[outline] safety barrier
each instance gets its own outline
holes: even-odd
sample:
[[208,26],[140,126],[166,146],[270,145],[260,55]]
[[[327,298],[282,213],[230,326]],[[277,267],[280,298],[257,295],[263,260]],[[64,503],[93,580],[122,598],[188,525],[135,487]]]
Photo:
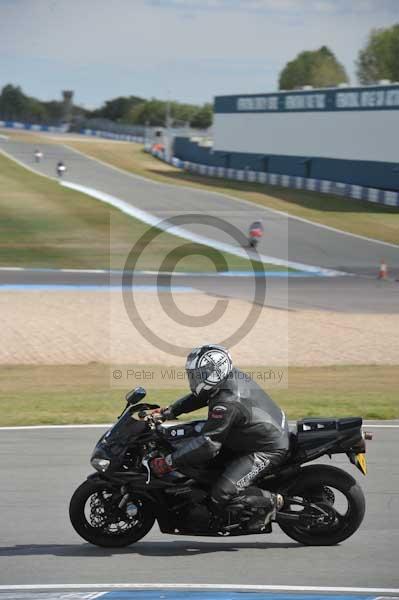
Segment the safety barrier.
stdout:
[[68,125],[55,126],[47,125],[40,124],[26,123],[15,121],[7,121],[0,120],[0,127],[21,130],[39,131],[44,132],[64,133],[68,131],[69,127]]
[[126,141],[138,143],[144,143],[144,138],[140,136],[110,132],[111,131],[98,130],[88,129],[86,128],[81,130],[81,133],[84,135],[97,137],[115,140],[120,141]]
[[154,156],[177,167],[193,173],[209,177],[222,178],[245,182],[257,183],[296,189],[300,189],[351,198],[394,207],[399,207],[399,192],[384,190],[357,185],[317,179],[243,169],[243,170],[214,166],[205,165],[182,160],[176,157],[166,160],[162,151],[153,151],[148,147],[144,148]]

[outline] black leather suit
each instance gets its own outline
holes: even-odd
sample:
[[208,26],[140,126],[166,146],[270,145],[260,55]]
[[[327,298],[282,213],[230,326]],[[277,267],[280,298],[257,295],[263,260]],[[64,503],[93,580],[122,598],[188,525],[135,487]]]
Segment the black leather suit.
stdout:
[[190,394],[175,402],[170,408],[174,417],[209,405],[208,419],[200,435],[184,444],[172,454],[172,464],[177,467],[192,466],[205,463],[214,458],[222,449],[230,451],[234,457],[227,465],[222,475],[213,487],[211,495],[215,503],[227,504],[243,490],[252,484],[257,477],[283,462],[289,448],[289,433],[288,424],[284,413],[262,389],[244,373],[234,368],[232,373],[217,391],[213,390],[208,395],[202,393],[200,397]]

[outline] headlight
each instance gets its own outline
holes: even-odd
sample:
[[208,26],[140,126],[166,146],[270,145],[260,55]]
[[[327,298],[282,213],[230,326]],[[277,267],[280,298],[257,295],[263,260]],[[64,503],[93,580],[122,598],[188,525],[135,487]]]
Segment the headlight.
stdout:
[[110,464],[111,461],[107,459],[99,458],[92,458],[90,462],[93,468],[97,470],[98,471],[105,472],[108,468]]

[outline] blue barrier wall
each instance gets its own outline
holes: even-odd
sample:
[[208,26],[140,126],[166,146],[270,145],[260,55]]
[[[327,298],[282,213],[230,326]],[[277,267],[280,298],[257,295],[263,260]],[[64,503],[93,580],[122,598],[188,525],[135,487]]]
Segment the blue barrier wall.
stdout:
[[325,194],[331,194],[384,205],[391,207],[399,208],[399,191],[385,190],[329,180],[258,171],[249,169],[241,170],[219,166],[212,166],[195,162],[184,161],[176,157],[165,157],[164,150],[152,149],[150,145],[144,149],[160,159],[169,163],[176,167],[203,176],[229,179],[244,182],[252,182],[301,190],[314,191]]
[[20,130],[26,130],[48,132],[53,132],[62,133],[68,131],[69,127],[68,125],[55,126],[38,124],[17,122],[13,121],[4,121],[0,120],[0,127],[15,129]]
[[183,161],[188,161],[204,165],[238,169],[247,169],[261,172],[265,172],[333,181],[387,190],[399,191],[399,163],[389,162],[344,160],[314,157],[270,155],[264,155],[247,153],[214,151],[210,148],[201,146],[188,138],[176,137],[174,143],[174,156]]

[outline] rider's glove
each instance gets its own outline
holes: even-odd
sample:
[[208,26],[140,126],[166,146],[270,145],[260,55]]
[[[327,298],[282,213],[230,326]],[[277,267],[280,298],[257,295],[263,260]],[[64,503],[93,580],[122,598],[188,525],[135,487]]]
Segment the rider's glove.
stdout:
[[152,459],[150,463],[151,468],[153,472],[156,476],[161,476],[165,474],[169,473],[174,470],[172,465],[171,456],[169,455],[166,457],[160,457]]
[[151,413],[153,417],[161,419],[163,421],[167,420],[171,420],[175,418],[171,408],[167,407],[163,408],[158,408],[151,411]]
[[160,412],[162,416],[165,420],[171,420],[175,419],[175,416],[171,407],[165,407],[161,409]]

